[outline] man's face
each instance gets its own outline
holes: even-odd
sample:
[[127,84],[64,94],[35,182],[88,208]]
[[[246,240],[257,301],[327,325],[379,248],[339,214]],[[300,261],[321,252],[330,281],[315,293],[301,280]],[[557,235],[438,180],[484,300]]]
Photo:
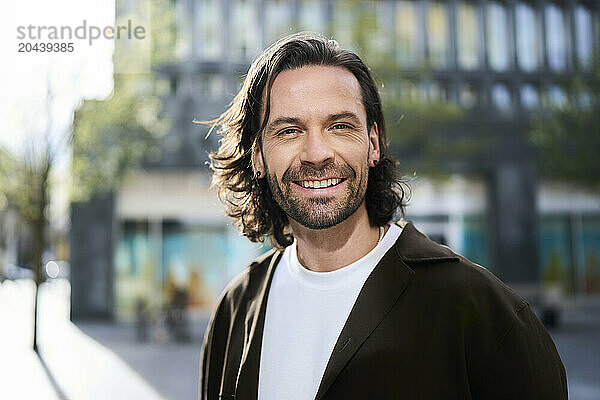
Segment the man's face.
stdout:
[[269,118],[262,137],[262,148],[254,152],[254,164],[257,169],[265,172],[273,197],[288,216],[300,224],[311,229],[323,229],[339,224],[357,211],[364,203],[368,179],[368,167],[374,165],[373,160],[379,160],[379,147],[377,126],[367,127],[366,112],[362,102],[360,85],[352,73],[344,68],[327,66],[308,66],[297,69],[284,71],[277,76],[271,89]]

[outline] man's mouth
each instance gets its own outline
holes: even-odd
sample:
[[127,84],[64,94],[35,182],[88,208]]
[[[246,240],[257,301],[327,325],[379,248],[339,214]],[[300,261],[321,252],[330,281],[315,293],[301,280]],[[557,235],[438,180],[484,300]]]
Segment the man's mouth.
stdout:
[[295,181],[295,183],[304,188],[313,189],[318,189],[327,188],[339,185],[345,179],[339,178],[330,178],[332,179],[314,180],[307,180]]

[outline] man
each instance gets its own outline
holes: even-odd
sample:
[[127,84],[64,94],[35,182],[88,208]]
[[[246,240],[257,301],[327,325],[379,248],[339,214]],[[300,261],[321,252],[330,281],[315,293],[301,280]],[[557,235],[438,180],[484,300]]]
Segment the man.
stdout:
[[254,262],[227,286],[211,319],[203,345],[200,390],[201,399],[565,399],[567,395],[565,371],[552,340],[527,303],[487,271],[426,238],[410,223],[392,224],[395,213],[404,211],[406,188],[387,149],[380,97],[368,69],[354,53],[340,49],[336,43],[318,35],[304,33],[288,36],[270,47],[253,62],[242,88],[227,111],[212,123],[220,125],[223,136],[219,150],[211,156],[215,185],[228,213],[250,240],[259,241],[268,235],[275,248]]

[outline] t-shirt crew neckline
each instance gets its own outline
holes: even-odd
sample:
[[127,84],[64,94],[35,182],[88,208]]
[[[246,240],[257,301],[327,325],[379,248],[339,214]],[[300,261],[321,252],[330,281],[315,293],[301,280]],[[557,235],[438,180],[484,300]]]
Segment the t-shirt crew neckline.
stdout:
[[385,254],[393,245],[400,235],[402,228],[395,224],[390,224],[390,227],[381,240],[371,251],[356,261],[346,266],[333,271],[325,272],[320,272],[312,271],[306,268],[299,262],[297,254],[297,244],[295,238],[288,254],[287,266],[290,276],[301,286],[315,290],[330,291],[342,290],[351,286],[356,280],[356,274],[361,275],[361,272],[369,274],[376,265]]

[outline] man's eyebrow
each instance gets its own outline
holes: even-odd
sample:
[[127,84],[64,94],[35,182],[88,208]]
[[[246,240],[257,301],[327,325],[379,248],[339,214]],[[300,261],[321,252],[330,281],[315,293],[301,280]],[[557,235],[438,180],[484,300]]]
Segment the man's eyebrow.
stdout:
[[279,117],[267,124],[266,129],[266,130],[270,130],[275,128],[275,127],[279,125],[290,124],[300,124],[301,122],[299,118],[293,117]]
[[347,111],[339,113],[333,114],[332,114],[327,117],[327,122],[331,122],[342,119],[349,119],[354,120],[352,121],[360,125],[360,118],[353,112]]

